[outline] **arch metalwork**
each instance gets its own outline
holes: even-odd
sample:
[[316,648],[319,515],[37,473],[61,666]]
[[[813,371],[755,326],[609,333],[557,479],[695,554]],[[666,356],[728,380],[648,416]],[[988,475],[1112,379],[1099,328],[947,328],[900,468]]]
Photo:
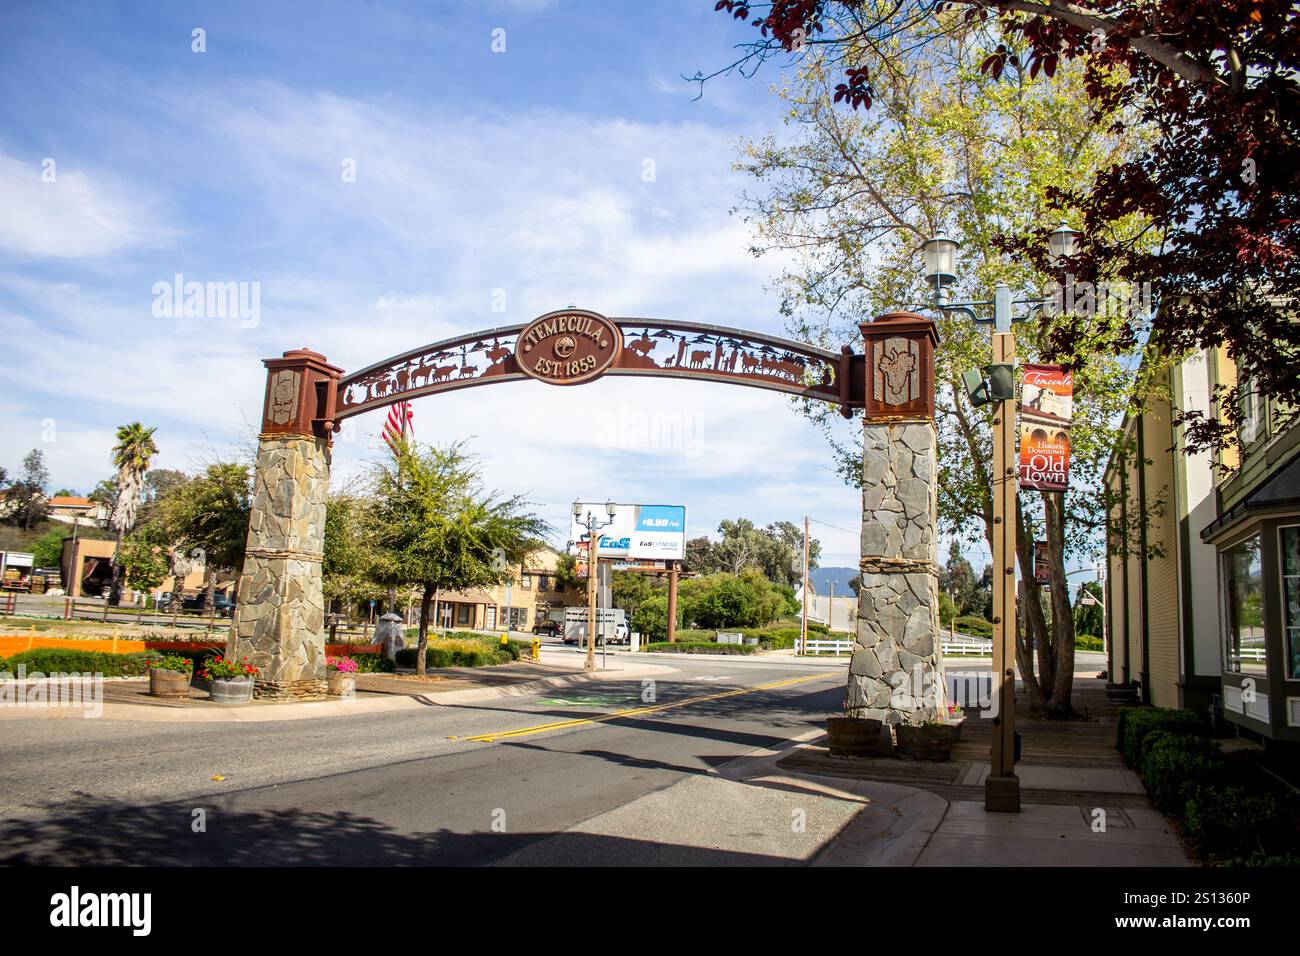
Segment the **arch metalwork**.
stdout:
[[[611,363],[596,375],[662,377],[705,380],[767,389],[839,404],[846,415],[862,404],[863,355],[854,355],[847,346],[838,353],[764,333],[698,323],[638,317],[612,317],[605,320],[617,328],[621,340],[611,351]],[[503,326],[439,341],[392,357],[342,377],[337,386],[334,421],[340,421],[400,401],[482,385],[539,377],[523,370],[519,335],[541,320],[530,323]],[[591,315],[583,310],[561,310],[548,316]]]

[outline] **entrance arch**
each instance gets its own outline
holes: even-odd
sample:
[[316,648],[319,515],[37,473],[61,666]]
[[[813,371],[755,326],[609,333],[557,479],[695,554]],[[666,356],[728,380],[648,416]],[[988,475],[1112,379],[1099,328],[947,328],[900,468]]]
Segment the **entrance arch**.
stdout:
[[608,317],[583,308],[553,310],[527,323],[498,327],[421,346],[349,374],[307,348],[264,360],[267,377],[248,536],[229,651],[259,666],[258,696],[315,697],[325,693],[324,620],[321,569],[332,438],[344,420],[398,402],[455,390],[531,378],[552,386],[574,386],[606,376],[643,376],[701,380],[772,390],[838,405],[845,418],[864,409],[863,504],[860,567],[862,577],[847,692],[848,713],[895,723],[933,720],[944,701],[937,596],[937,469],[934,415],[934,321],[912,313],[892,312],[860,326],[864,351],[845,345],[837,352],[745,329],[636,317]]

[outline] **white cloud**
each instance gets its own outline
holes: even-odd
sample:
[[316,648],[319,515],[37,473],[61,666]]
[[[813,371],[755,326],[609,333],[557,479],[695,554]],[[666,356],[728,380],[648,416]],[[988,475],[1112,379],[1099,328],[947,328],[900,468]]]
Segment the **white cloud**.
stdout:
[[[519,322],[572,302],[614,315],[644,315],[784,332],[763,286],[778,263],[750,257],[748,230],[727,212],[740,187],[730,168],[733,134],[690,123],[656,124],[561,113],[501,115],[302,95],[277,86],[261,85],[219,93],[172,90],[167,111],[191,151],[172,163],[187,169],[171,204],[196,210],[184,224],[185,245],[145,253],[119,248],[122,277],[84,276],[58,282],[0,273],[4,323],[14,330],[13,384],[20,397],[14,418],[29,432],[50,407],[78,434],[88,461],[60,458],[53,481],[81,488],[99,479],[114,426],[130,419],[157,425],[167,467],[182,467],[247,442],[263,396],[262,358],[307,345],[348,370],[459,333]],[[416,434],[421,440],[446,442],[472,436],[491,487],[529,493],[550,521],[566,528],[567,503],[578,497],[679,501],[690,507],[692,534],[711,532],[722,518],[746,515],[761,523],[811,514],[847,528],[858,522],[859,497],[833,474],[827,448],[782,394],[706,383],[610,377],[577,390],[526,382],[471,389],[416,401]],[[256,327],[152,317],[149,285],[178,272],[198,278],[260,281],[262,322]],[[384,415],[372,412],[336,443],[336,476],[343,482],[382,452],[374,439]],[[226,183],[221,229],[245,216],[246,236],[216,229],[185,193],[192,181]],[[627,421],[647,409],[682,428],[692,447],[654,445]],[[26,439],[0,439],[0,461],[20,459]],[[340,162],[357,159],[357,182],[342,182]],[[496,288],[506,291],[507,312],[491,311]],[[645,158],[655,159],[655,181],[641,179]]]
[[89,171],[52,157],[23,161],[0,149],[0,206],[6,214],[0,218],[0,250],[25,256],[70,259],[113,254],[135,246],[159,242],[170,233],[157,222],[150,203],[103,172]]

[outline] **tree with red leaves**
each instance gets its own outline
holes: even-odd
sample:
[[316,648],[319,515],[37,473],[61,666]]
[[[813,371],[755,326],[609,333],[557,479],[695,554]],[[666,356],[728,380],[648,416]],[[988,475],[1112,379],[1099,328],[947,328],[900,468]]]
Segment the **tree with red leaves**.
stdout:
[[[834,98],[854,109],[872,108],[872,75],[860,51],[896,47],[890,68],[905,69],[908,52],[924,48],[951,19],[937,16],[937,8],[964,10],[965,20],[996,21],[1004,41],[982,62],[982,70],[999,77],[1009,63],[1051,77],[1062,60],[1080,60],[1089,72],[1091,101],[1118,125],[1139,124],[1156,133],[1142,154],[1099,172],[1086,190],[1059,194],[1060,207],[1081,210],[1084,241],[1068,267],[1079,283],[1118,273],[1134,283],[1151,282],[1158,307],[1148,323],[1130,322],[1127,345],[1144,337],[1167,354],[1225,346],[1238,364],[1238,384],[1218,386],[1218,415],[1185,414],[1188,444],[1202,447],[1234,444],[1244,398],[1254,391],[1292,409],[1300,408],[1300,322],[1295,321],[1300,282],[1300,72],[1300,14],[1290,0],[947,0],[938,4],[924,0],[717,0],[715,8],[757,29],[759,37],[741,44],[738,59],[699,82],[736,70],[747,76],[772,55],[799,54],[813,46],[844,72]],[[1154,245],[1117,238],[1106,226],[1134,213],[1145,217],[1159,241]],[[1065,323],[1049,343],[1054,360],[1077,364],[1086,341]],[[1047,223],[1041,236],[1006,240],[1005,251],[1043,265]],[[1127,82],[1105,82],[1117,69]]]

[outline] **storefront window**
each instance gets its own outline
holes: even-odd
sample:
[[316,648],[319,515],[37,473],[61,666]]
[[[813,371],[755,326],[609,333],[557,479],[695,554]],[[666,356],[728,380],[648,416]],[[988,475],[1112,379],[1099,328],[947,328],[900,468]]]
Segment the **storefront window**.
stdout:
[[1280,528],[1280,544],[1283,579],[1283,608],[1289,679],[1300,679],[1300,526]]
[[1226,670],[1235,672],[1264,674],[1266,669],[1266,652],[1264,623],[1263,576],[1261,559],[1260,536],[1256,535],[1227,550],[1223,554],[1227,611]]

